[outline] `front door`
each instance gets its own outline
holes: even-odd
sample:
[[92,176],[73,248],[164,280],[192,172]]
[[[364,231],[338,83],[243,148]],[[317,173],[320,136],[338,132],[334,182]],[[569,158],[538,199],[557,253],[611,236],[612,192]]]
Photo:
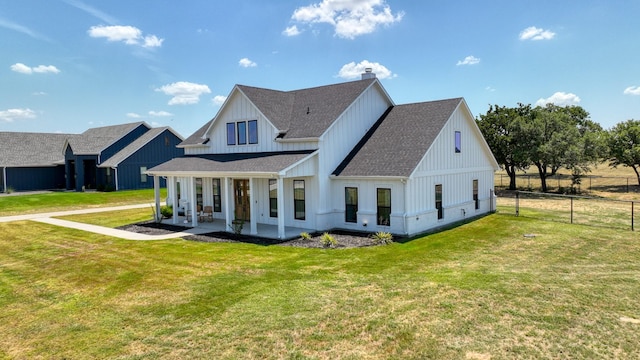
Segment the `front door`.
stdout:
[[249,180],[247,179],[234,179],[234,191],[235,213],[235,219],[237,220],[250,221],[250,213]]

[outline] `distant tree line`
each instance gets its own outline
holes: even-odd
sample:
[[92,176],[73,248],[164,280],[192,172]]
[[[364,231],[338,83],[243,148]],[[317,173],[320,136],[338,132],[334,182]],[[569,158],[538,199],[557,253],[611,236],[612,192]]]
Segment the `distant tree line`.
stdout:
[[567,106],[563,107],[552,104],[534,107],[520,103],[515,107],[491,105],[487,113],[479,116],[476,121],[500,166],[505,170],[510,178],[509,189],[516,190],[516,172],[534,167],[540,176],[542,192],[548,192],[547,179],[556,174],[559,169],[563,168],[571,171],[573,188],[578,184],[584,174],[590,172],[594,165],[608,160],[611,167],[624,166],[633,168],[640,186],[640,120],[629,120],[618,124],[609,130],[604,130],[600,125],[589,118],[589,113],[579,106]]

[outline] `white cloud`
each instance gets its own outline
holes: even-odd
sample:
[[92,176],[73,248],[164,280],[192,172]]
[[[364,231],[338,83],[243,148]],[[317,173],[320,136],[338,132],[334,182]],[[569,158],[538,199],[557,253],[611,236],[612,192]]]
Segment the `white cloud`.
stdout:
[[14,120],[31,119],[36,118],[36,113],[32,110],[27,108],[25,109],[11,109],[0,111],[0,121],[9,122],[13,122]]
[[78,0],[62,0],[66,3],[79,9],[84,11],[89,14],[109,24],[113,24],[117,23],[117,20],[111,16],[105,13]]
[[487,91],[491,92],[495,92],[496,90],[496,89],[490,86],[488,86],[484,89]]
[[187,82],[175,82],[177,83],[168,84],[154,90],[165,93],[164,94],[172,96],[168,103],[170,105],[181,105],[194,104],[199,102],[201,94],[208,93],[212,93],[207,85]]
[[166,117],[173,116],[173,114],[165,111],[149,111],[148,114],[153,117]]
[[258,64],[254,62],[247,58],[243,58],[239,60],[239,64],[240,66],[245,68],[252,67],[256,67],[257,65]]
[[343,38],[353,39],[358,36],[374,32],[376,28],[382,25],[389,25],[401,21],[404,15],[404,12],[393,14],[390,8],[384,0],[360,0],[356,1],[334,0],[324,0],[320,3],[298,8],[294,12],[292,16],[292,20],[304,23],[326,23],[334,26],[336,35]]
[[479,63],[480,61],[480,59],[473,56],[467,56],[462,60],[458,61],[456,65],[458,66],[463,65],[474,65]]
[[525,29],[521,32],[519,36],[520,40],[532,40],[536,41],[539,40],[549,40],[555,37],[555,33],[549,30],[545,30],[540,28],[536,28],[534,25]]
[[10,66],[11,70],[15,72],[26,74],[39,73],[60,73],[59,69],[52,65],[44,66],[46,65],[40,65],[36,67],[30,67],[21,63],[17,63]]
[[631,87],[627,87],[624,91],[624,94],[629,95],[640,95],[640,86],[629,86]]
[[582,100],[578,96],[572,93],[556,92],[551,96],[545,99],[541,97],[535,104],[535,106],[544,106],[548,104],[554,104],[560,106],[568,106],[577,105]]
[[126,116],[130,118],[139,118],[142,116],[136,113],[127,113]]
[[288,27],[282,32],[285,36],[290,36],[288,37],[300,35],[301,31],[296,27],[298,26],[295,25]]
[[212,103],[215,105],[220,106],[225,102],[227,98],[226,96],[218,95],[212,99]]
[[144,38],[144,43],[142,46],[146,48],[155,47],[160,47],[165,39],[161,39],[154,35],[149,35]]
[[142,35],[142,31],[136,27],[130,26],[125,26],[116,25],[112,26],[92,26],[88,31],[89,36],[96,38],[105,38],[111,42],[123,42],[129,45],[140,45],[147,48],[152,47],[157,47],[161,46],[164,39],[161,39],[154,35],[148,35],[144,37]]
[[6,28],[11,30],[25,34],[33,38],[43,40],[49,42],[53,42],[49,38],[29,28],[19,24],[15,23],[4,18],[0,17],[0,27]]
[[368,60],[364,60],[357,64],[353,62],[343,65],[338,74],[338,77],[346,79],[352,79],[361,77],[361,74],[364,73],[366,68],[371,68],[373,73],[375,73],[377,78],[382,79],[389,78],[393,78],[397,77],[397,74],[393,74],[389,69],[379,63],[375,62],[369,62]]

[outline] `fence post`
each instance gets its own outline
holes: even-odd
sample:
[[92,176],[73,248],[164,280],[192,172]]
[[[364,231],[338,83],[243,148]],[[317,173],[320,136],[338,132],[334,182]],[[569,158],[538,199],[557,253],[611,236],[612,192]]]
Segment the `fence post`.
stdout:
[[515,215],[518,216],[519,216],[519,191],[516,191],[516,208]]
[[571,224],[573,224],[573,220],[574,210],[573,212],[574,206],[573,207],[574,203],[574,198],[572,197],[570,198],[571,204],[571,212],[570,214]]

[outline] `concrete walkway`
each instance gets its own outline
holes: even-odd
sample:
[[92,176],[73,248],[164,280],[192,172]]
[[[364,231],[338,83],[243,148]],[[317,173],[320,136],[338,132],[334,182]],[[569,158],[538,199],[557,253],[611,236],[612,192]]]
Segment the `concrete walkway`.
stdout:
[[151,207],[155,204],[138,204],[136,205],[131,205],[111,207],[84,209],[43,213],[10,216],[0,217],[0,223],[18,221],[35,221],[52,225],[76,229],[99,234],[129,240],[162,240],[178,238],[185,236],[200,234],[208,232],[211,230],[203,229],[191,228],[182,232],[175,232],[170,234],[160,235],[153,235],[143,234],[100,226],[52,218],[63,216],[115,211]]

